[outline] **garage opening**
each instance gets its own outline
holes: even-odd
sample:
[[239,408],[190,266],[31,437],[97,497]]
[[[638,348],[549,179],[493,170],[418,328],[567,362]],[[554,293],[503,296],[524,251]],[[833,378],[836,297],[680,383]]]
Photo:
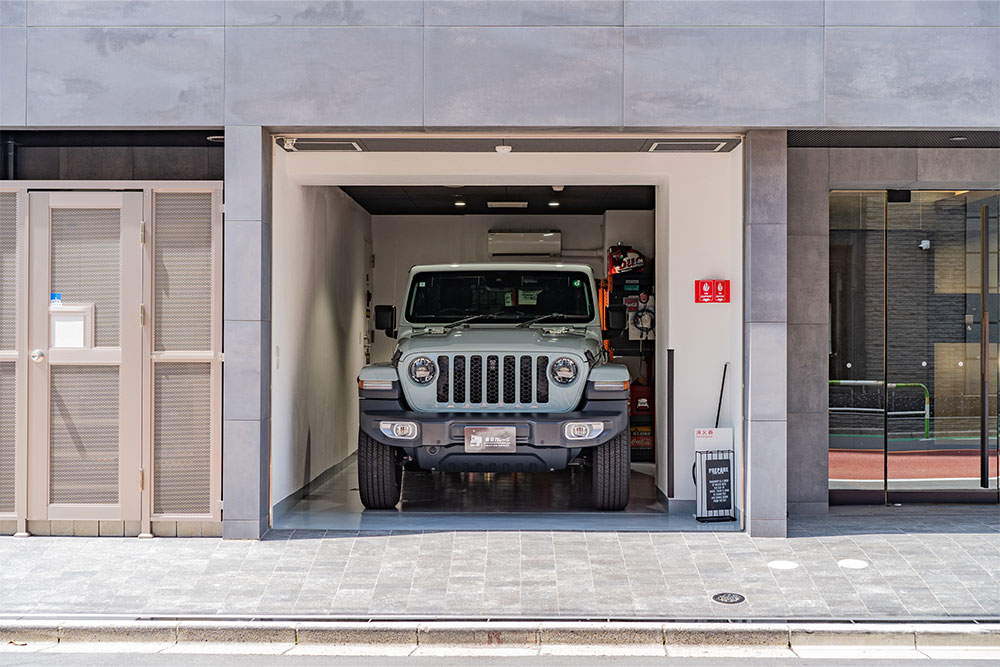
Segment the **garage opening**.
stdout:
[[[349,178],[325,171],[339,159],[371,156],[306,154],[276,149],[273,188],[271,479],[273,528],[345,530],[440,529],[569,529],[664,530],[697,528],[688,479],[674,468],[691,470],[693,442],[675,448],[670,424],[672,357],[660,331],[669,321],[657,308],[665,301],[669,272],[657,248],[669,239],[662,228],[666,190],[657,179],[571,175],[442,173],[405,177],[355,173]],[[396,153],[398,159],[464,162],[484,157],[433,152],[419,155]],[[599,501],[611,469],[626,478],[626,495]],[[724,392],[727,422],[740,412],[731,384]],[[624,456],[612,469],[606,461],[613,441]],[[374,488],[370,470],[377,460],[386,472]],[[721,337],[727,362],[734,348],[729,329]],[[739,529],[737,522],[709,527]]]

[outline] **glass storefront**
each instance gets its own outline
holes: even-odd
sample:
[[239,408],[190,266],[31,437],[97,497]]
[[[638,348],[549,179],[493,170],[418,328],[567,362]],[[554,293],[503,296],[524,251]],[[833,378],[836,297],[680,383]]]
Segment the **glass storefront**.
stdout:
[[998,193],[991,191],[833,191],[830,195],[830,351],[829,451],[831,499],[864,502],[919,500],[997,500],[998,364],[1000,305],[998,250]]

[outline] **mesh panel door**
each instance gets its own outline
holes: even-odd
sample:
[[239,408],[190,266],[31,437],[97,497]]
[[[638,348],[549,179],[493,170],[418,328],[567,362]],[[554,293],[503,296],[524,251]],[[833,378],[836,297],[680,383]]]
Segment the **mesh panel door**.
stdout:
[[153,423],[152,427],[153,449],[152,514],[160,517],[209,515],[213,513],[213,392],[216,386],[214,375],[218,373],[213,346],[216,331],[214,324],[216,265],[212,192],[178,192],[156,191],[153,200]]
[[[17,192],[0,192],[0,352],[14,352],[16,348],[17,288]],[[0,360],[0,513],[13,513],[15,509],[16,379],[16,364],[14,360],[6,361]]]
[[119,368],[115,366],[73,366],[53,366],[50,371],[50,455],[49,502],[56,504],[117,504],[119,500]]
[[153,514],[210,514],[211,508],[210,478],[211,472],[210,444],[211,440],[211,365],[206,363],[156,363],[155,368],[154,395],[154,467]]
[[211,349],[212,319],[212,193],[155,193],[155,265],[154,269],[155,309],[154,350],[159,351],[205,351]]
[[15,362],[0,362],[0,513],[13,513],[15,509],[15,446],[16,442],[15,417],[16,406],[15,395],[16,383]]
[[0,197],[0,351],[16,350],[16,322],[17,278],[17,192],[1,192]]
[[116,347],[120,345],[121,212],[116,208],[53,208],[51,214],[51,265],[50,291],[61,294],[63,303],[95,303],[94,347]]

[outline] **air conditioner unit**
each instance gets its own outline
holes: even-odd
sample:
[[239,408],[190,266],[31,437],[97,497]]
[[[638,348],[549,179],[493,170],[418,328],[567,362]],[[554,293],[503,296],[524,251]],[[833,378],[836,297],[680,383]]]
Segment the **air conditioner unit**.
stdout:
[[561,252],[561,233],[557,231],[542,231],[490,231],[488,237],[489,252],[491,257],[516,256],[558,256]]

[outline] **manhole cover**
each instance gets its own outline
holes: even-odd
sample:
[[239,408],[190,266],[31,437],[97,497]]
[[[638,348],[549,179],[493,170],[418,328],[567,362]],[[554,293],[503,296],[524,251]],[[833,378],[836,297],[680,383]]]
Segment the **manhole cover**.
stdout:
[[745,596],[735,593],[725,592],[713,595],[712,598],[716,602],[724,604],[737,604],[745,601]]

